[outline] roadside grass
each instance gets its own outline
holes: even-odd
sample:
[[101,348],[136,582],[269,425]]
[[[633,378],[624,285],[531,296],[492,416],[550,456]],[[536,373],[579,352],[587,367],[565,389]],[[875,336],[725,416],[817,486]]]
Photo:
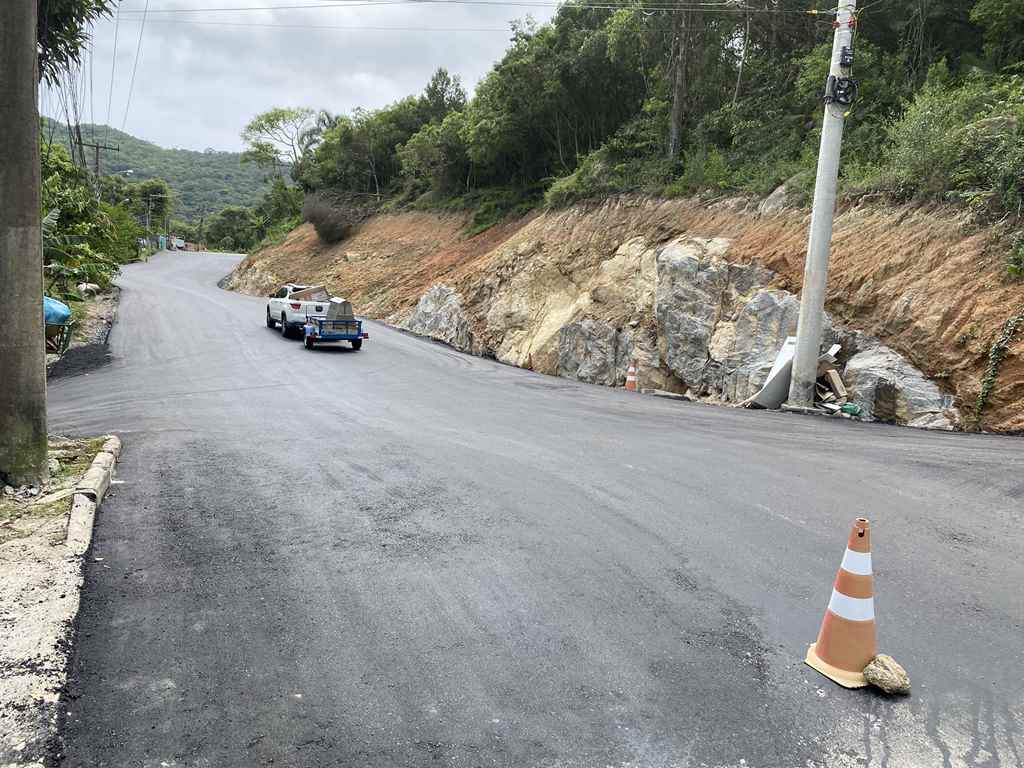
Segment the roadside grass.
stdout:
[[0,545],[14,539],[31,535],[43,522],[69,512],[73,496],[67,497],[43,504],[35,503],[39,499],[58,491],[73,488],[84,474],[107,438],[103,436],[95,438],[71,439],[51,437],[48,448],[48,458],[59,462],[59,468],[39,490],[35,495],[29,495],[26,489],[3,488],[0,494]]

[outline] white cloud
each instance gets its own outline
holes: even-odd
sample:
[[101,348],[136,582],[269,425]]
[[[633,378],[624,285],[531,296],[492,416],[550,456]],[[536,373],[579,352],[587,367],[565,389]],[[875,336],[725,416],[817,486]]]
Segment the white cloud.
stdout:
[[[469,91],[502,55],[510,39],[509,22],[524,15],[524,8],[507,5],[375,4],[325,8],[182,14],[158,13],[162,10],[295,4],[297,0],[152,0],[142,39],[142,50],[125,131],[169,148],[240,150],[239,131],[253,115],[274,106],[308,106],[345,114],[359,106],[376,108],[421,90],[432,73],[440,65],[459,75]],[[125,0],[119,25],[110,124],[121,128],[145,0]],[[111,19],[97,24],[94,37],[92,113],[99,124],[105,122],[116,24]],[[307,26],[407,27],[409,31],[390,30],[293,28]],[[435,28],[482,28],[501,28],[504,32],[424,31]],[[57,117],[54,98],[43,94],[43,111]],[[553,8],[530,8],[531,14],[542,21],[550,16]],[[89,101],[86,95],[83,120],[91,123]],[[288,27],[235,26],[260,24],[293,25]],[[176,23],[188,19],[204,23]]]

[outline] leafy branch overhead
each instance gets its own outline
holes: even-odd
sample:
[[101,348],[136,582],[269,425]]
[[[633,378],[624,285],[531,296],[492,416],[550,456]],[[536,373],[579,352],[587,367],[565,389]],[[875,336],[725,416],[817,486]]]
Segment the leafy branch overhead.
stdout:
[[115,0],[37,0],[37,36],[39,51],[39,74],[41,79],[52,82],[70,66],[80,64],[81,52],[89,42],[88,28],[90,24],[105,16],[109,16],[115,7]]

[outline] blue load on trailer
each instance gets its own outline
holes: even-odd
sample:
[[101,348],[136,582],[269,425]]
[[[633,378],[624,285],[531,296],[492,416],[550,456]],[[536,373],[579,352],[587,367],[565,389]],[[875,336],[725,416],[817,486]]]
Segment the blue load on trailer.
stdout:
[[304,345],[306,349],[312,349],[319,343],[350,342],[354,350],[359,350],[364,339],[369,339],[368,333],[363,332],[361,320],[356,319],[352,313],[351,304],[343,299],[331,298],[326,316],[307,316],[304,328]]

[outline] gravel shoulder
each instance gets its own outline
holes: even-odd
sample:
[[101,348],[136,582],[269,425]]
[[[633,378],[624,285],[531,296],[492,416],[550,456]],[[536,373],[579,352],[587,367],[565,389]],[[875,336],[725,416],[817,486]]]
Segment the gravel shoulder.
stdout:
[[3,487],[0,491],[0,767],[43,766],[59,758],[59,743],[56,737],[60,700],[64,689],[84,573],[83,560],[89,545],[95,509],[108,485],[120,447],[119,440],[102,437],[73,439],[51,438],[49,451],[51,478],[44,486]]

